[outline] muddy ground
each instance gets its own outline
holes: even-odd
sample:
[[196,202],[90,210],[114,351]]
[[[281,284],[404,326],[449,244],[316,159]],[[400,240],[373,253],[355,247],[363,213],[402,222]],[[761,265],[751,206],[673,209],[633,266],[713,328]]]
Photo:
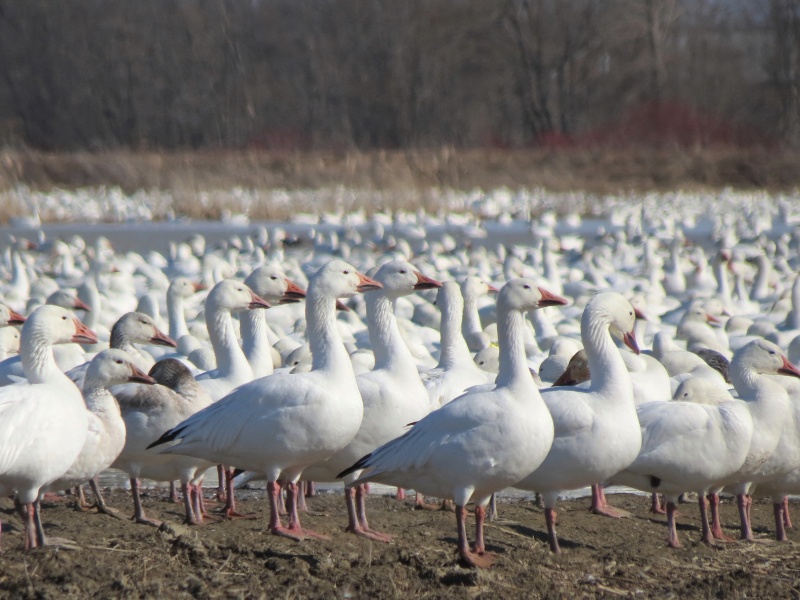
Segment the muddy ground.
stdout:
[[[263,492],[242,490],[240,510],[260,513],[256,520],[219,521],[192,528],[181,525],[181,505],[169,504],[161,490],[151,490],[144,500],[148,515],[163,519],[168,524],[160,529],[102,515],[81,512],[64,502],[46,502],[43,514],[47,535],[69,538],[81,545],[80,551],[48,548],[23,553],[21,521],[6,498],[0,501],[3,553],[0,557],[0,598],[489,598],[653,597],[658,598],[790,598],[800,596],[800,530],[790,530],[788,543],[771,542],[772,520],[771,503],[755,502],[752,517],[759,540],[755,543],[730,542],[713,549],[699,542],[697,506],[682,504],[679,532],[684,548],[675,551],[666,547],[665,517],[650,515],[648,498],[623,494],[609,496],[613,504],[631,512],[633,517],[619,521],[587,513],[587,498],[559,503],[559,531],[563,554],[555,557],[548,551],[542,510],[529,500],[505,498],[499,505],[500,519],[487,526],[487,547],[497,555],[495,566],[482,572],[458,566],[455,551],[455,518],[451,512],[413,510],[410,501],[400,502],[389,496],[370,496],[371,525],[396,537],[388,544],[367,541],[343,532],[344,519],[342,497],[330,491],[310,498],[304,525],[329,535],[331,540],[295,542],[266,533]],[[107,494],[108,503],[129,514],[132,510],[129,492],[116,490]],[[732,500],[724,500],[722,514],[730,535],[736,536],[736,508]],[[800,506],[794,504],[795,513],[800,520]]]

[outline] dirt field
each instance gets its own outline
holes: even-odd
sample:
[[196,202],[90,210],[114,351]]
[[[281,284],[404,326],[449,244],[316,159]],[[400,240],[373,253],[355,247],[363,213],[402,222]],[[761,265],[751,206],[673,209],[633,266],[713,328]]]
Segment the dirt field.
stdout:
[[[240,509],[261,513],[257,520],[218,521],[194,529],[181,525],[181,505],[168,504],[162,492],[153,490],[144,502],[148,515],[164,519],[167,524],[160,529],[102,515],[81,513],[64,503],[46,503],[43,515],[47,535],[71,538],[83,548],[77,551],[44,549],[23,553],[21,522],[6,499],[2,502],[3,552],[0,562],[0,598],[393,598],[569,598],[592,597],[719,598],[790,598],[800,596],[800,533],[790,530],[790,543],[771,542],[772,504],[757,502],[753,508],[753,520],[759,540],[755,543],[730,542],[713,549],[700,543],[696,505],[682,504],[679,533],[685,548],[673,551],[666,547],[665,518],[648,514],[648,498],[630,495],[610,495],[611,503],[632,513],[632,518],[617,521],[587,513],[587,499],[562,502],[558,513],[562,556],[552,556],[547,547],[542,510],[528,500],[506,499],[499,504],[500,519],[487,527],[487,547],[497,554],[495,566],[482,572],[458,566],[455,551],[455,518],[451,512],[413,510],[409,502],[399,502],[391,497],[372,496],[369,501],[372,526],[396,536],[391,544],[370,542],[343,532],[345,519],[340,495],[326,492],[311,498],[303,525],[329,535],[331,540],[295,542],[269,535],[265,530],[265,501],[259,491],[243,491]],[[109,504],[131,513],[129,493],[119,490],[108,493]],[[723,501],[723,522],[735,537],[736,511],[733,502]]]

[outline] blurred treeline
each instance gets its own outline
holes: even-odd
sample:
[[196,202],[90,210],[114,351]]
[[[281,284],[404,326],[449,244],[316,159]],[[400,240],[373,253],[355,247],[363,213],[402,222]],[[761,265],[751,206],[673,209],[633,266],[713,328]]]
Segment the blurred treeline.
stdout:
[[800,0],[4,0],[0,0],[0,144],[47,150],[233,148],[312,149],[379,149],[623,145],[647,144],[796,146],[800,138]]

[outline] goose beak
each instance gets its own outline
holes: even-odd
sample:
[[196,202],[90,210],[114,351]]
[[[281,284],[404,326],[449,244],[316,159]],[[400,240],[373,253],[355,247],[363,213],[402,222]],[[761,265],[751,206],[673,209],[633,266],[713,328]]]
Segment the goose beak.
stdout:
[[193,282],[192,284],[195,293],[208,289],[206,285],[202,283],[197,283]]
[[287,287],[280,301],[281,304],[298,302],[306,297],[306,292],[290,279],[286,278],[285,280]]
[[414,272],[417,277],[417,283],[413,286],[415,290],[424,290],[438,288],[442,287],[442,282],[428,277],[417,271]]
[[357,272],[359,279],[359,283],[355,289],[359,292],[365,292],[377,290],[383,288],[383,285],[377,281],[374,280],[359,272]]
[[23,324],[27,318],[20,314],[10,309],[9,310],[9,314],[8,325],[14,325]]
[[264,308],[265,309],[271,308],[270,304],[251,291],[251,301],[248,303],[247,308],[250,309]]
[[85,344],[97,344],[99,341],[95,333],[79,320],[75,317],[74,322],[76,330],[71,339],[72,343]]
[[623,338],[624,344],[632,350],[635,354],[639,355],[640,353],[639,347],[633,331],[624,334]]
[[800,377],[800,371],[798,368],[788,361],[788,360],[784,355],[783,360],[783,366],[776,371],[780,374],[789,376]]
[[648,319],[646,315],[639,309],[638,308],[634,308],[634,314],[636,319],[639,319],[647,321]]
[[164,346],[176,348],[178,344],[171,338],[156,328],[154,328],[154,335],[150,338],[149,342],[154,345]]
[[499,289],[494,286],[490,284],[487,284],[488,290],[487,288],[487,293],[491,294],[495,294],[499,293]]
[[85,311],[87,312],[91,312],[91,308],[78,298],[76,297],[72,308],[76,310],[80,309]]
[[142,371],[137,367],[131,364],[131,370],[132,372],[128,379],[129,382],[136,383],[149,384],[153,384],[157,383],[155,379]]
[[567,305],[568,301],[564,298],[554,294],[541,287],[537,287],[541,297],[537,304],[537,308],[542,308],[552,306],[558,306]]
[[722,322],[718,318],[712,315],[707,313],[706,316],[706,321],[709,323],[715,324],[719,324]]
[[337,298],[335,308],[336,306],[336,310],[344,312],[350,312],[351,309],[339,299],[338,300]]

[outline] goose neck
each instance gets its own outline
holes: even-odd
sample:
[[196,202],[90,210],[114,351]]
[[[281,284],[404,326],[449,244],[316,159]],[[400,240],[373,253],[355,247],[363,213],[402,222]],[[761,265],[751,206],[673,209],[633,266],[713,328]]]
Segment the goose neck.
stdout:
[[461,331],[462,319],[462,310],[460,306],[456,307],[445,306],[442,312],[442,316],[440,328],[441,334],[440,359],[438,367],[444,369],[451,369],[458,365],[470,364],[472,360],[471,354]]
[[473,296],[465,296],[464,301],[463,318],[462,329],[463,333],[481,332],[482,330],[477,304],[477,298]]
[[93,413],[99,416],[107,415],[116,416],[121,416],[120,409],[118,404],[113,395],[105,386],[102,382],[91,381],[87,380],[84,384],[84,399],[88,410]]
[[581,325],[581,335],[591,375],[591,390],[599,392],[611,391],[614,397],[622,398],[633,395],[630,378],[621,355],[613,341],[609,329],[609,319],[603,315],[585,310]]
[[[309,286],[306,302],[307,337],[312,355],[312,370],[320,370],[341,371],[353,373],[351,364],[336,323],[335,302],[332,298],[316,293],[312,286]],[[356,376],[352,375],[354,381]]]
[[266,321],[266,315],[264,310],[251,310],[240,316],[240,333],[242,340],[242,348],[255,374],[260,377],[270,374],[274,371],[270,348],[269,327]]
[[169,335],[173,340],[178,340],[189,333],[188,327],[185,319],[184,306],[184,299],[176,294],[167,294],[167,307],[169,327]]
[[43,332],[34,331],[22,338],[20,346],[20,354],[24,375],[31,384],[59,382],[63,380],[70,381],[70,385],[74,385],[58,367],[54,358],[52,345]]
[[369,336],[375,358],[375,369],[407,368],[416,369],[412,355],[401,335],[395,314],[395,299],[388,296],[382,292],[376,292],[366,296],[366,302]]
[[533,380],[527,362],[524,343],[524,316],[520,311],[508,309],[498,306],[497,310],[498,320],[499,363],[500,367],[496,381],[497,385],[507,387],[514,385],[527,384],[534,386]]
[[222,375],[229,374],[235,371],[249,371],[250,367],[238,342],[232,318],[230,311],[213,306],[207,306],[206,319],[210,339],[216,359],[218,372]]

